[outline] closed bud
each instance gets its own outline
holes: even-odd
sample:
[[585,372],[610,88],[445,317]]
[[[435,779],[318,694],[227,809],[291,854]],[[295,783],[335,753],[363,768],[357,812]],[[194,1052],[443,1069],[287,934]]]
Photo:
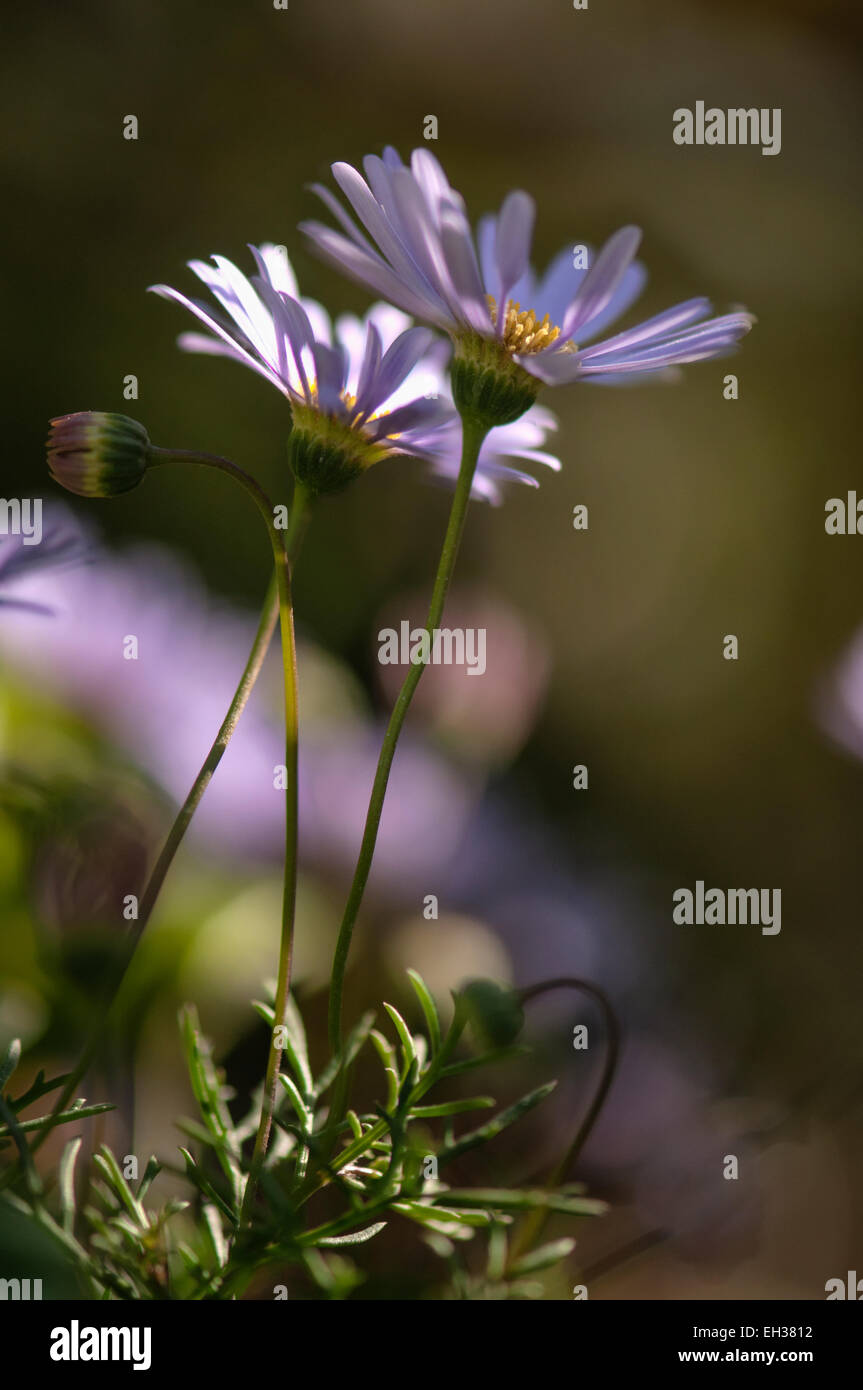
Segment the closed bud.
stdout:
[[511,1044],[521,1031],[524,1021],[523,1009],[517,992],[487,979],[478,979],[469,982],[458,994],[458,1003],[471,1025],[478,1043],[486,1048],[499,1048]]
[[147,432],[141,424],[122,414],[84,411],[52,419],[48,442],[48,466],[52,478],[69,491],[84,497],[110,497],[130,491],[140,483],[151,460],[151,448]]

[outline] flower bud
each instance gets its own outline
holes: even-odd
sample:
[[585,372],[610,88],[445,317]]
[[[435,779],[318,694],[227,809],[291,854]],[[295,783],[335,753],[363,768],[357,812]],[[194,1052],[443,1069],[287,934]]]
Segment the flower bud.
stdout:
[[52,419],[48,442],[48,464],[51,477],[69,491],[84,497],[110,497],[133,490],[141,481],[150,461],[150,442],[146,431],[141,424],[122,414],[84,411]]
[[477,979],[467,983],[459,993],[458,1002],[471,1025],[478,1043],[485,1047],[494,1049],[507,1046],[513,1042],[521,1031],[524,1021],[523,1009],[517,992],[487,979]]

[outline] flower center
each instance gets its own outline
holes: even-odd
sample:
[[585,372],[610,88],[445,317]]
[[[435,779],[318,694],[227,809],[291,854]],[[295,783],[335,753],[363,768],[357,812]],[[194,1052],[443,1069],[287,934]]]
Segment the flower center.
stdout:
[[[535,354],[548,347],[558,339],[561,331],[558,326],[551,324],[548,312],[540,322],[534,310],[521,310],[520,302],[509,299],[506,305],[502,338],[505,349],[510,353]],[[498,327],[498,306],[494,296],[487,293],[486,298],[494,328]],[[575,352],[578,346],[568,339],[558,349],[567,352]]]
[[[352,429],[357,430],[365,436],[367,435],[367,427],[384,419],[391,413],[388,409],[381,408],[364,418],[361,424],[351,426]],[[341,394],[341,399],[349,411],[353,412],[357,399],[355,395],[345,390]],[[383,446],[399,438],[399,433],[388,433],[379,439],[378,443]]]

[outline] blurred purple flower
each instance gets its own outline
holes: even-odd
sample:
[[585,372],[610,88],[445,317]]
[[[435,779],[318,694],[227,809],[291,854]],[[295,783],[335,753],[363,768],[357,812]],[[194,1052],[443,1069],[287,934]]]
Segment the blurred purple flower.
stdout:
[[[557,429],[557,421],[552,412],[540,405],[534,405],[514,423],[491,429],[483,442],[472,486],[472,498],[498,505],[504,500],[504,485],[519,483],[535,488],[539,486],[537,479],[522,469],[513,466],[508,460],[517,459],[533,465],[540,464],[558,472],[561,467],[560,461],[542,448],[547,433]],[[439,429],[434,455],[430,459],[432,475],[453,484],[459,474],[463,430],[459,419]],[[440,390],[448,392],[448,386],[442,383]]]
[[[92,721],[178,803],[185,797],[222,721],[248,653],[256,625],[255,618],[213,598],[192,569],[168,549],[140,543],[122,554],[100,551],[90,566],[61,576],[47,572],[31,576],[29,606],[58,614],[48,633],[28,612],[11,610],[0,627],[0,663],[38,683],[40,691],[66,702]],[[280,726],[279,663],[273,654],[195,818],[190,834],[219,851],[277,860],[284,848],[284,796],[274,786],[274,769],[284,761],[284,735]],[[307,855],[347,870],[356,856],[381,735],[372,720],[356,716],[352,722],[303,720],[304,738],[300,777],[302,848]],[[379,885],[400,882],[440,865],[451,852],[474,794],[462,776],[419,744],[407,742],[396,763],[385,810],[375,871]],[[128,637],[137,638],[137,658],[126,660],[123,651]]]
[[528,265],[536,205],[524,191],[510,192],[497,215],[483,218],[475,241],[462,196],[450,186],[438,160],[426,149],[414,150],[409,168],[391,146],[381,157],[367,156],[363,163],[368,182],[346,162],[331,166],[334,178],[375,245],[367,238],[326,187],[314,188],[343,229],[340,233],[314,220],[300,225],[315,250],[329,263],[408,312],[450,333],[456,339],[473,334],[497,341],[529,374],[550,385],[658,371],[675,365],[728,354],[754,323],[752,315],[742,311],[709,320],[710,302],[702,297],[688,300],[634,328],[586,348],[576,346],[597,336],[634,302],[646,277],[634,260],[641,233],[637,227],[624,227],[611,237],[587,269],[577,268],[569,248],[559,255],[539,282]]
[[[35,576],[44,571],[62,569],[83,564],[90,558],[90,548],[86,537],[65,512],[58,510],[45,519],[40,540],[35,544],[26,544],[22,535],[0,535],[0,607],[50,615],[55,611],[52,607],[28,596],[27,584]],[[23,595],[17,591],[22,581],[25,587]]]

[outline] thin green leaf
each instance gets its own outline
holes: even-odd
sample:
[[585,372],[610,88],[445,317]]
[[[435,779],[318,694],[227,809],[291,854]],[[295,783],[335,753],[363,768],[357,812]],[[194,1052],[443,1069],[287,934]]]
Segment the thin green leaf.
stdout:
[[228,1261],[228,1245],[223,1232],[217,1208],[212,1203],[203,1203],[202,1208],[202,1214],[205,1226],[215,1258],[217,1267],[222,1268]]
[[428,1030],[432,1058],[436,1055],[441,1045],[441,1028],[439,1015],[435,1001],[428,987],[419,972],[413,969],[408,969],[407,973],[422,1008]]
[[403,1075],[407,1076],[413,1063],[417,1061],[417,1050],[415,1041],[411,1032],[402,1016],[394,1006],[384,1002],[383,1006],[389,1015],[397,1031],[401,1045],[403,1057]]
[[493,1284],[503,1280],[506,1267],[508,1244],[506,1227],[500,1223],[493,1223],[489,1235],[489,1246],[487,1268],[487,1277]]
[[505,1189],[453,1189],[440,1194],[430,1194],[428,1200],[434,1204],[443,1201],[463,1207],[505,1211],[543,1209],[570,1215],[602,1215],[609,1209],[604,1201],[565,1196],[558,1192],[549,1192],[541,1190]]
[[516,1277],[527,1274],[534,1273],[552,1266],[568,1256],[575,1247],[575,1239],[565,1238],[551,1242],[539,1247],[516,1260],[511,1268],[511,1274]]
[[41,1068],[35,1079],[26,1092],[14,1099],[8,1098],[13,1110],[20,1111],[52,1091],[56,1090],[68,1080],[70,1073],[63,1074],[49,1081],[45,1080],[45,1071]]
[[290,1098],[292,1105],[301,1125],[305,1129],[309,1128],[311,1112],[291,1077],[284,1073],[279,1073],[278,1080]]
[[371,1225],[363,1229],[345,1235],[319,1239],[317,1243],[317,1248],[332,1248],[340,1246],[363,1244],[370,1240],[386,1227],[387,1222],[383,1221]]
[[197,1274],[203,1274],[203,1267],[200,1257],[189,1246],[182,1242],[177,1244],[177,1252],[190,1272]]
[[155,1179],[161,1171],[162,1166],[155,1156],[151,1156],[148,1160],[145,1170],[138,1187],[136,1195],[141,1202]]
[[74,1186],[74,1176],[77,1157],[83,1142],[83,1136],[79,1135],[70,1140],[64,1148],[58,1168],[58,1186],[60,1199],[62,1228],[69,1235],[73,1230],[76,1211],[76,1202]]
[[432,1105],[411,1107],[410,1114],[411,1119],[427,1119],[462,1114],[478,1109],[484,1109],[493,1108],[496,1102],[493,1098],[481,1096]]
[[[400,1199],[393,1203],[391,1209],[414,1220],[424,1224],[428,1224],[445,1222],[475,1228],[489,1226],[490,1218],[484,1210],[464,1211],[449,1205],[430,1206],[423,1202],[404,1199]],[[447,1192],[440,1194],[442,1201],[450,1196]]]
[[384,1035],[374,1028],[368,1035],[380,1058],[384,1068],[388,1087],[387,1102],[388,1108],[394,1109],[398,1102],[399,1088],[399,1080],[398,1061],[394,1047]]
[[16,1038],[10,1041],[0,1066],[0,1092],[4,1088],[7,1082],[14,1072],[20,1060],[22,1049],[21,1040]]
[[192,1088],[204,1122],[213,1135],[228,1146],[232,1130],[232,1123],[224,1098],[224,1089],[214,1062],[209,1042],[201,1033],[197,1011],[190,1004],[181,1009],[181,1026]]
[[310,1097],[313,1091],[314,1083],[309,1063],[306,1036],[302,1017],[292,995],[288,997],[285,1019],[287,1035],[285,1049],[297,1076],[301,1082],[304,1095]]
[[462,1136],[441,1150],[438,1155],[439,1166],[494,1138],[549,1096],[556,1086],[557,1082],[551,1082],[537,1088],[506,1108],[484,1125]]
[[214,1146],[219,1163],[231,1186],[234,1204],[238,1204],[242,1181],[239,1147],[225,1100],[223,1083],[214,1062],[209,1042],[201,1033],[197,1012],[192,1005],[187,1005],[180,1012],[181,1027],[191,1086],[204,1123],[216,1142]]
[[371,1010],[365,1013],[348,1035],[344,1045],[330,1060],[314,1084],[314,1094],[317,1099],[323,1095],[335,1079],[340,1069],[350,1067],[369,1036],[376,1017],[375,1011]]
[[114,1155],[107,1145],[103,1145],[98,1153],[93,1156],[93,1164],[102,1173],[112,1192],[125,1207],[139,1227],[147,1229],[149,1223],[145,1210],[132,1191],[118,1164]]
[[[314,1119],[314,1112],[306,1104],[296,1085],[290,1077],[284,1073],[279,1073],[278,1080],[288,1095],[303,1131],[311,1131]],[[296,1168],[296,1177],[299,1182],[305,1177],[308,1167],[309,1149],[307,1145],[297,1147]]]
[[[32,1132],[41,1129],[50,1121],[52,1126],[75,1121],[114,1110],[116,1106],[106,1103],[101,1103],[88,1106],[77,1104],[70,1109],[55,1116],[46,1115],[25,1121],[18,1121],[15,1128],[18,1132]],[[0,1140],[5,1140],[11,1137],[12,1131],[8,1125],[0,1126]]]
[[180,1151],[185,1163],[187,1175],[191,1182],[196,1186],[203,1196],[216,1205],[228,1221],[232,1228],[236,1226],[236,1217],[235,1212],[202,1173],[190,1151],[181,1146]]

